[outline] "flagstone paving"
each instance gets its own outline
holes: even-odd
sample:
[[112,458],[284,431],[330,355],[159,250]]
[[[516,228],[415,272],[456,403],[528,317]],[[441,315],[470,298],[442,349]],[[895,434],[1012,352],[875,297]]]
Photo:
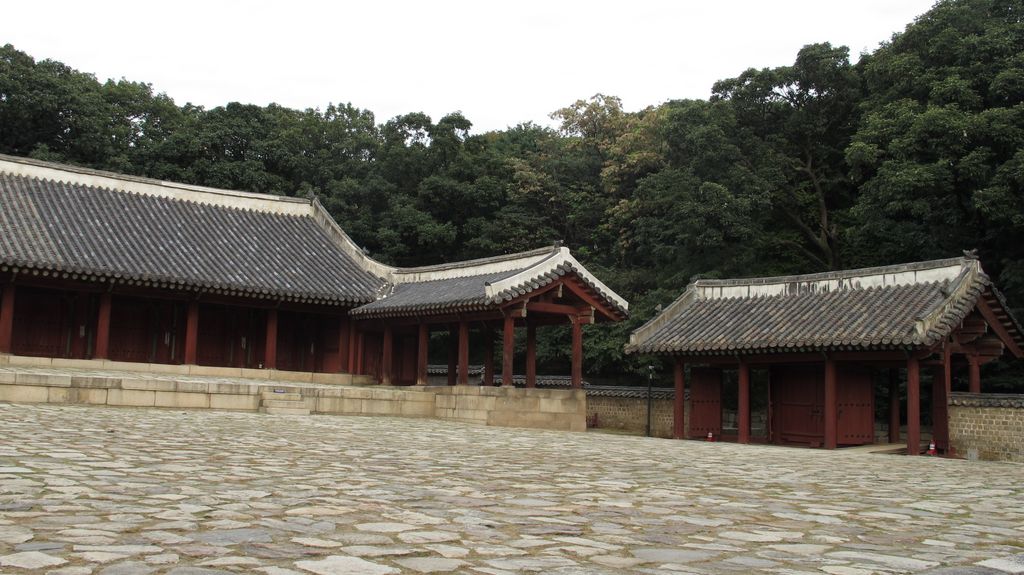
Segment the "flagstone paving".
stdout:
[[229,573],[303,574],[484,573],[825,573],[840,575],[916,572],[1009,572],[1024,549],[1024,465],[699,442],[681,442],[625,436],[481,427],[429,420],[327,416],[283,416],[223,412],[0,404],[0,573],[213,575]]

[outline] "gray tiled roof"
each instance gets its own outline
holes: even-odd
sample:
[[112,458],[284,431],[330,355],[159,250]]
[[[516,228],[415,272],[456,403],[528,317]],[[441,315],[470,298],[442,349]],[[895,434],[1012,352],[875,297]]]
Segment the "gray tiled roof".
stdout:
[[317,221],[308,202],[302,202],[309,215],[301,215],[294,208],[295,200],[260,197],[260,202],[280,202],[291,210],[278,211],[240,208],[0,172],[0,267],[31,273],[207,291],[236,295],[339,304],[359,304],[372,301],[384,281],[367,272],[339,246],[336,239]]
[[[626,352],[676,354],[717,354],[836,349],[904,349],[929,346],[943,339],[970,313],[981,296],[994,295],[993,301],[1002,302],[975,258],[959,258],[911,264],[800,276],[739,280],[700,280],[690,285],[684,294],[658,316],[634,332],[626,348]],[[1022,336],[1020,327],[1006,309],[1007,328],[1018,341]]]
[[393,282],[376,301],[352,310],[354,317],[389,317],[415,315],[426,315],[496,309],[504,303],[565,277],[573,276],[608,307],[618,320],[628,316],[628,303],[593,276],[561,246],[508,255],[431,267],[396,269],[392,277]]

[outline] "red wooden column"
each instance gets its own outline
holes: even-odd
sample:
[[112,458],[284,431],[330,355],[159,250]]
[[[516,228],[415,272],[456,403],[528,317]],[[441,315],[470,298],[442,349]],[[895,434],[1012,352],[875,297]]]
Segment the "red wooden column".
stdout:
[[495,378],[494,345],[494,334],[490,327],[483,328],[484,356],[484,370],[482,386],[493,386]]
[[536,387],[536,326],[527,322],[526,363],[525,369],[526,375],[526,388],[532,388]]
[[109,359],[110,321],[111,315],[112,297],[110,292],[105,292],[100,295],[98,312],[96,337],[93,355],[94,359]]
[[359,340],[358,325],[356,322],[350,320],[349,325],[348,350],[348,371],[353,374],[358,374],[357,364],[358,338]]
[[184,363],[192,365],[196,364],[198,336],[199,310],[198,302],[194,301],[190,301],[188,306],[186,322],[186,327],[184,353]]
[[393,352],[394,340],[392,328],[390,324],[385,324],[383,335],[382,355],[381,376],[381,384],[387,386],[392,385],[393,373]]
[[502,386],[513,386],[514,354],[514,340],[515,318],[510,314],[504,316],[503,333],[503,371]]
[[898,443],[900,439],[900,407],[899,384],[898,371],[890,368],[889,393],[890,404],[889,411],[890,420],[889,423],[889,443]]
[[673,427],[673,439],[685,439],[685,395],[684,364],[683,360],[677,358],[674,363],[674,382]]
[[918,358],[911,356],[907,361],[907,455],[919,455],[920,449],[920,367]]
[[449,345],[447,379],[447,385],[452,386],[456,385],[457,381],[457,369],[458,343],[458,329],[457,324],[449,324]]
[[948,447],[947,396],[945,386],[945,370],[943,365],[933,367],[932,376],[932,439],[935,443],[938,450],[946,451]]
[[363,375],[365,375],[365,333],[360,330],[357,337],[356,348],[356,373]]
[[458,334],[459,338],[458,343],[458,376],[457,381],[458,385],[468,385],[469,351],[469,326],[467,321],[463,320],[459,322]]
[[11,353],[12,343],[14,311],[14,306],[16,291],[16,286],[12,283],[3,287],[0,299],[0,353]]
[[277,351],[278,325],[278,309],[271,309],[267,311],[266,322],[265,349],[264,369],[277,369],[276,361]]
[[583,321],[581,317],[577,316],[571,317],[572,327],[572,344],[571,377],[571,388],[582,388],[582,357],[583,353],[582,342],[582,327]]
[[425,386],[428,382],[428,366],[429,326],[425,323],[420,323],[418,327],[417,352],[416,385]]
[[969,393],[981,393],[980,362],[978,356],[973,354],[969,354],[966,356],[969,366]]
[[341,316],[339,320],[339,372],[344,373],[350,373],[350,368],[351,364],[350,359],[351,351],[350,347],[351,333],[351,322],[347,316]]
[[825,362],[825,367],[824,414],[824,445],[826,449],[835,449],[837,445],[838,417],[837,416],[837,370],[835,360],[831,358],[827,358]]
[[750,411],[750,374],[749,365],[745,362],[741,360],[738,367],[738,442],[742,444],[750,443],[750,428],[751,424]]

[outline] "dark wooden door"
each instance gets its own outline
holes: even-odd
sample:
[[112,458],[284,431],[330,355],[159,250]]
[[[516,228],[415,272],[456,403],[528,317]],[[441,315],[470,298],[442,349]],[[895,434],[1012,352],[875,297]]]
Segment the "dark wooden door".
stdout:
[[874,443],[874,422],[873,381],[870,369],[859,366],[840,364],[838,371],[837,394],[837,411],[838,419],[837,442],[841,445],[860,445]]
[[17,355],[65,358],[68,345],[68,338],[71,327],[67,302],[60,292],[27,288],[21,287],[18,292],[15,302],[13,328],[12,351]]
[[714,437],[718,438],[722,431],[722,403],[721,399],[722,371],[716,368],[692,368],[691,373],[689,432],[691,438],[706,438],[709,432],[713,433]]
[[771,368],[770,375],[772,410],[773,439],[776,443],[821,446],[824,440],[824,368],[820,366],[779,366]]

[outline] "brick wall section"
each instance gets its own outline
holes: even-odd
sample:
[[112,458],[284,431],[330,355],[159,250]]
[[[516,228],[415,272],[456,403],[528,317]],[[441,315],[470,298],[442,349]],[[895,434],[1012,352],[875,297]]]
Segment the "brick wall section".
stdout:
[[1024,395],[952,393],[950,398],[949,421],[950,441],[957,454],[968,459],[999,460],[1024,462]]
[[[606,397],[589,395],[587,399],[587,418],[589,426],[600,428],[621,430],[630,432],[643,433],[646,428],[646,416],[647,402],[646,398],[626,397]],[[671,438],[673,421],[673,399],[652,399],[652,436]],[[687,401],[686,413],[689,414],[689,406]]]

